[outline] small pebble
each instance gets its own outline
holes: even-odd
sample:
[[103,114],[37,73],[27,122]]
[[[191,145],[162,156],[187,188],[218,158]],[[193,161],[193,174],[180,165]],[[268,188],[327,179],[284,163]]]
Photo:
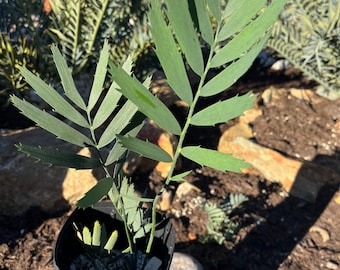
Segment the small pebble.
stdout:
[[203,268],[201,264],[193,257],[189,255],[179,252],[174,252],[172,261],[170,266],[170,270],[203,270]]
[[5,244],[1,244],[0,247],[0,258],[6,257],[5,256],[5,255],[8,251],[9,253],[9,248],[7,244],[3,243]]
[[329,262],[326,263],[326,268],[328,269],[335,270],[339,269],[338,265],[339,266],[337,263],[329,261]]

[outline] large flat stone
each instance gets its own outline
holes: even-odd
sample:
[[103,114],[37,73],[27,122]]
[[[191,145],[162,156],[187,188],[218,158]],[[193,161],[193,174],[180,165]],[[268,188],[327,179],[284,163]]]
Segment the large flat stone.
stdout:
[[[250,164],[265,178],[270,181],[281,183],[285,190],[292,195],[303,199],[307,201],[314,202],[321,187],[328,183],[340,182],[340,176],[334,171],[328,168],[306,161],[303,162],[285,157],[276,151],[259,145],[244,137],[237,137],[232,140],[227,136],[222,136],[218,146],[218,150],[225,153],[231,153],[236,157],[244,160]],[[253,173],[253,170],[248,170],[247,172]]]
[[[31,207],[36,206],[40,207],[44,210],[50,212],[56,211],[65,208],[69,203],[73,203],[82,196],[89,189],[96,183],[96,179],[92,174],[91,170],[80,170],[52,167],[47,166],[46,164],[36,163],[34,159],[28,158],[25,154],[18,152],[14,145],[20,143],[29,145],[56,148],[77,152],[82,149],[71,146],[67,143],[57,139],[52,135],[39,128],[28,128],[28,129],[12,131],[8,130],[6,131],[2,130],[0,134],[0,194],[1,200],[0,209],[0,213],[11,215],[20,215]],[[82,154],[90,154],[83,151]]]

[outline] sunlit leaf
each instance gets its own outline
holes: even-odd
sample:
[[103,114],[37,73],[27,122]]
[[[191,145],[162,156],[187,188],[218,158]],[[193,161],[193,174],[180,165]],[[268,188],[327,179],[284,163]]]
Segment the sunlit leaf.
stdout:
[[241,168],[248,168],[251,166],[242,160],[234,158],[231,154],[222,153],[217,151],[194,146],[190,146],[182,148],[181,154],[187,158],[203,166],[207,166],[221,171],[228,171],[235,172],[239,173]]
[[143,141],[136,138],[117,135],[117,136],[119,140],[123,145],[125,147],[131,151],[135,152],[145,157],[158,161],[167,162],[171,162],[172,160],[171,156],[165,151],[161,148],[156,145],[149,142]]
[[90,93],[87,110],[90,112],[97,102],[102,92],[106,76],[108,60],[109,58],[109,45],[107,41],[106,42],[105,40],[104,45],[99,58],[96,70],[93,84]]
[[120,133],[129,123],[132,118],[137,111],[138,109],[136,105],[129,100],[126,101],[126,102],[119,111],[114,117],[108,126],[103,133],[99,140],[98,145],[99,148],[103,147],[110,143],[114,140],[116,135]]
[[72,121],[73,122],[83,127],[88,127],[89,125],[85,119],[72,105],[59,95],[57,91],[49,85],[42,80],[42,79],[35,75],[31,72],[25,67],[20,67],[20,72],[25,78],[25,79],[36,92],[39,97],[40,97],[52,107],[56,112]]
[[210,17],[208,12],[207,11],[207,1],[210,1],[208,0],[196,0],[195,3],[199,27],[199,29],[201,33],[204,40],[210,45],[213,43],[214,39],[214,35]]
[[117,241],[118,237],[118,231],[116,230],[114,230],[111,234],[107,242],[104,247],[104,249],[108,251],[110,254],[110,252],[114,247]]
[[217,94],[225,90],[235,83],[249,68],[257,56],[261,51],[267,40],[269,36],[269,32],[261,41],[254,45],[252,49],[238,60],[229,65],[229,66],[204,85],[202,89],[202,96],[209,96]]
[[219,0],[207,0],[208,5],[210,10],[212,14],[216,19],[218,21],[220,21],[221,17],[221,1]]
[[102,227],[98,220],[97,219],[94,223],[92,238],[92,244],[93,246],[97,246],[99,247],[101,243],[101,237]]
[[139,110],[140,111],[164,129],[176,135],[180,134],[181,129],[175,117],[163,103],[157,98],[135,78],[131,77],[121,68],[116,66],[112,63],[110,63],[110,72],[112,76],[113,80],[115,80],[120,87],[120,90],[123,94],[125,96],[135,104],[136,104]]
[[[113,81],[108,91],[105,95],[103,100],[100,105],[97,112],[96,113],[93,120],[93,128],[95,129],[97,128],[104,123],[113,112],[115,110],[118,103],[122,95],[117,89],[119,89],[119,87],[117,83]],[[128,74],[131,74],[132,67],[133,65],[132,58],[129,56],[123,64],[122,67]]]
[[72,168],[79,169],[94,169],[100,167],[101,165],[100,161],[96,158],[88,157],[56,149],[44,148],[38,147],[34,147],[26,145],[18,144],[16,146],[18,150],[32,157],[37,159],[43,163],[46,163],[55,166]]
[[278,14],[282,7],[282,6],[278,4],[281,1],[277,1],[266,8],[264,12],[258,17],[254,20],[250,22],[247,26],[222,48],[216,53],[211,62],[211,68],[216,67],[222,65],[235,59],[239,57],[253,45],[274,22],[276,19],[276,15],[274,18],[273,14]]
[[85,111],[86,111],[86,106],[82,98],[76,88],[75,85],[74,81],[72,77],[71,71],[68,67],[66,61],[62,56],[56,45],[52,45],[51,50],[52,50],[53,58],[55,63],[62,82],[63,88],[67,97],[78,106]]
[[94,145],[92,141],[87,137],[83,134],[66,124],[62,121],[44,111],[42,111],[26,101],[22,100],[15,96],[12,96],[12,101],[15,106],[27,117],[36,123],[42,128],[58,137],[58,138],[82,147],[90,145]]
[[249,93],[242,96],[236,96],[232,98],[214,104],[194,114],[191,120],[191,125],[204,126],[214,126],[215,124],[222,123],[240,116],[245,112],[243,111],[253,108],[256,96]]
[[93,187],[79,200],[78,199],[77,206],[80,208],[86,208],[92,206],[97,203],[100,199],[107,195],[113,184],[113,179],[110,177],[106,177],[101,180]]
[[[118,161],[124,154],[127,150],[122,144],[116,142],[110,151],[108,156],[105,162],[105,166],[107,166],[113,163]],[[129,130],[126,132],[122,131],[121,135],[126,135],[131,137],[135,137],[141,129],[143,125],[143,122],[139,122],[135,120],[136,117],[138,117],[138,112],[137,112],[132,120],[130,124],[133,124],[134,126],[135,127],[130,130]],[[133,122],[136,121],[136,122],[134,125]],[[129,126],[125,127],[128,128],[128,127]]]
[[122,202],[120,194],[115,183],[113,183],[112,187],[108,192],[108,194],[107,194],[114,206],[118,214],[122,217],[124,216],[124,209],[122,209]]
[[192,171],[187,171],[173,176],[171,177],[171,181],[176,181],[180,182],[181,181],[185,181],[184,178],[186,176],[190,174],[191,172]]
[[88,227],[86,226],[85,225],[82,232],[82,236],[83,242],[84,244],[90,246],[92,241],[91,233]]
[[106,95],[103,101],[94,117],[93,122],[93,129],[97,129],[100,126],[111,116],[117,105],[122,95],[118,90],[117,91],[118,86],[117,84],[113,82]]
[[218,34],[218,41],[222,41],[228,38],[237,32],[243,27],[262,9],[266,2],[266,0],[253,0],[251,4],[252,8],[249,7],[249,0],[229,0],[224,13],[225,23],[221,30]]
[[138,211],[139,197],[136,193],[135,191],[134,184],[129,182],[128,178],[124,178],[121,184],[120,193],[123,201],[124,207],[125,216],[127,217],[127,223],[128,225],[132,225],[137,223],[137,226],[140,227],[141,223],[140,217],[138,215]]
[[[167,3],[168,12],[167,13],[170,23],[175,33],[178,42],[180,47],[184,54],[188,63],[194,72],[200,76],[203,72],[203,58],[197,33],[194,28],[194,27],[189,10],[187,1],[178,1],[168,0]],[[157,41],[156,46],[157,48]]]
[[189,104],[191,104],[193,98],[190,83],[188,79],[182,57],[178,49],[174,40],[173,35],[170,29],[166,24],[164,20],[162,12],[160,6],[159,1],[153,0],[152,3],[151,9],[149,13],[149,19],[151,23],[150,29],[156,48],[156,53],[159,60],[166,75],[168,83],[179,97],[184,101]]

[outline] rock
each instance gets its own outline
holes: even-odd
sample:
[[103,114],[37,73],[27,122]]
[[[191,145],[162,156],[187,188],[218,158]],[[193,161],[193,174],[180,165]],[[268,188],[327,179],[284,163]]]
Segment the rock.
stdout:
[[201,264],[193,257],[189,255],[179,252],[174,252],[172,261],[170,266],[170,270],[203,270],[203,268]]
[[[73,169],[50,167],[46,164],[36,163],[34,159],[28,157],[24,154],[17,151],[13,144],[23,143],[29,145],[65,149],[77,153],[80,149],[65,142],[60,140],[56,140],[54,136],[39,128],[32,127],[27,129],[12,131],[1,131],[0,136],[0,182],[1,186],[0,193],[1,200],[0,209],[0,213],[11,215],[20,215],[33,206],[40,206],[44,211],[52,212],[63,209],[70,203],[73,203],[79,198],[96,183],[96,179],[92,176],[92,172],[89,170],[78,171]],[[81,153],[88,150],[82,150]]]
[[192,184],[186,181],[185,181],[180,184],[179,185],[176,190],[176,195],[180,200],[184,198],[188,193],[192,191],[196,191],[198,193],[202,192],[199,188]]
[[239,121],[242,123],[249,124],[253,122],[257,117],[262,115],[262,110],[256,106],[258,105],[256,103],[254,108],[244,111],[243,115],[239,117]]
[[269,68],[275,71],[281,71],[286,69],[290,67],[291,67],[291,63],[288,61],[284,59],[276,61],[273,65]]
[[327,230],[320,227],[316,225],[312,226],[309,230],[309,232],[315,232],[319,233],[322,238],[322,239],[324,243],[328,241],[330,239],[330,235],[328,231]]
[[302,100],[309,101],[313,99],[314,103],[322,99],[321,98],[315,94],[315,92],[311,90],[307,89],[302,89],[290,88],[289,91],[290,95],[300,100]]
[[160,201],[158,203],[158,209],[161,211],[168,211],[170,209],[173,198],[173,192],[170,190],[165,190],[161,195]]
[[[62,192],[63,198],[71,204],[75,204],[79,199],[83,197],[85,193],[97,183],[97,180],[93,174],[92,170],[78,170],[71,168],[67,170],[62,186]],[[88,148],[82,148],[77,154],[84,156],[90,157],[91,153]]]
[[339,193],[335,196],[334,201],[338,204],[340,204],[340,193]]
[[[218,150],[225,153],[231,153],[236,157],[244,160],[249,163],[261,174],[269,181],[278,182],[292,195],[303,199],[307,201],[314,202],[321,187],[328,183],[340,182],[340,176],[334,171],[325,167],[317,165],[311,162],[303,162],[288,158],[273,150],[259,145],[243,137],[238,137],[233,140],[226,140],[224,135],[219,141]],[[252,172],[248,170],[247,173]]]
[[337,263],[332,261],[328,261],[325,266],[326,266],[327,269],[335,270],[339,269],[339,264]]
[[280,88],[270,87],[263,91],[263,92],[261,95],[261,97],[264,103],[267,104],[274,100],[279,99],[288,95],[289,93],[287,89],[283,88]]
[[252,130],[248,124],[241,122],[240,122],[235,125],[229,128],[224,132],[220,138],[219,151],[227,153],[232,153],[233,150],[230,147],[235,139],[239,137],[247,138],[251,138],[253,136],[252,134]]

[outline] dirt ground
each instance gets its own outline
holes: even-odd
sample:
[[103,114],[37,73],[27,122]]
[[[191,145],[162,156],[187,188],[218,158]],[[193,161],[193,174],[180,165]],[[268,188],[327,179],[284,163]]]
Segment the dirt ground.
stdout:
[[[336,198],[340,195],[339,184],[333,183],[322,188],[315,203],[310,203],[288,195],[279,184],[269,182],[259,175],[223,173],[207,168],[200,168],[184,160],[182,170],[193,168],[193,172],[186,180],[198,188],[181,197],[175,196],[171,208],[168,212],[176,229],[176,245],[175,250],[192,255],[201,263],[206,270],[225,269],[281,270],[296,269],[340,269],[340,205]],[[278,151],[286,156],[299,160],[306,160],[329,168],[340,174],[340,138],[330,136],[330,131],[340,120],[340,99],[332,101],[326,100],[317,105],[311,100],[298,99],[289,95],[274,102],[265,103],[260,97],[258,103],[264,114],[258,117],[253,124],[254,138],[257,143]],[[44,270],[53,269],[52,251],[58,232],[72,209],[67,209],[62,213],[46,214],[36,208],[19,217],[0,215],[0,269],[20,270],[25,269]],[[249,199],[230,217],[241,225],[241,229],[233,238],[220,245],[216,243],[200,243],[197,238],[206,231],[205,224],[207,217],[200,202],[206,200],[219,203],[230,193],[244,193]],[[227,96],[252,90],[260,94],[269,86],[282,87],[288,90],[290,87],[314,89],[315,84],[288,70],[283,73],[266,73],[253,69],[224,96]],[[197,129],[191,132],[186,143],[196,143],[216,149],[218,140],[226,125],[221,125],[217,127]],[[157,176],[153,171],[139,178],[157,182]]]

